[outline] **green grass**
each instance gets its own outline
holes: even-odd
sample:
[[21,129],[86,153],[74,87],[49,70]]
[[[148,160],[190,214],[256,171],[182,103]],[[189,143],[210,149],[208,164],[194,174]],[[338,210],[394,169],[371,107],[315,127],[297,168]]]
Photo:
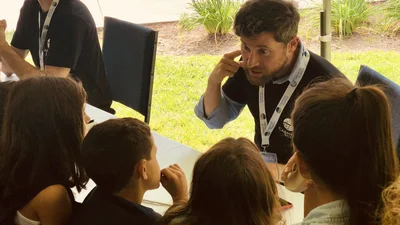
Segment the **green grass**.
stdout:
[[6,32],[6,40],[10,43],[12,39],[12,37],[14,33],[15,32]]
[[[208,76],[211,71],[220,58],[219,56],[204,56],[157,56],[154,87],[153,92],[152,114],[150,124],[151,128],[162,135],[184,144],[200,151],[205,151],[213,144],[225,137],[231,136],[236,137],[242,136],[253,139],[254,121],[247,107],[236,120],[228,124],[222,130],[211,130],[207,128],[205,124],[196,117],[193,111],[195,105],[205,89]],[[361,64],[367,65],[380,72],[395,82],[400,83],[400,73],[396,71],[400,68],[400,53],[394,52],[375,52],[349,53],[333,53],[332,58],[332,62],[345,74],[354,82]],[[136,113],[118,103],[114,103],[113,106],[117,111],[117,117],[123,117],[130,116],[143,118]]]

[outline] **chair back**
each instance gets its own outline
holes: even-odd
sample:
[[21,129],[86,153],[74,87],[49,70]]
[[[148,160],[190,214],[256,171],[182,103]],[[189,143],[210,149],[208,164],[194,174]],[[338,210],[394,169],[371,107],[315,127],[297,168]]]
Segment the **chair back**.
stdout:
[[392,131],[394,143],[397,148],[399,154],[400,152],[400,142],[399,144],[400,136],[400,86],[386,77],[376,71],[372,69],[367,66],[361,65],[357,79],[356,83],[360,86],[370,85],[376,84],[381,85],[384,87],[383,89],[389,101],[391,109],[391,113]]
[[113,100],[117,101],[133,109],[143,115],[146,123],[150,122],[151,105],[155,63],[158,32],[142,26],[110,17],[105,17],[104,22],[103,53],[105,66],[111,89]]

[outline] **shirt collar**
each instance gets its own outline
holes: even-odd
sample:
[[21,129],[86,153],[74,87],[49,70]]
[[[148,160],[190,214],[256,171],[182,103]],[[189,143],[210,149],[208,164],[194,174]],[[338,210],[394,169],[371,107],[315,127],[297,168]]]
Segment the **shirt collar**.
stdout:
[[305,57],[302,57],[302,53],[301,49],[303,48],[303,45],[300,41],[298,46],[299,50],[297,60],[289,76],[286,76],[274,81],[273,80],[273,84],[282,84],[288,81],[291,83],[293,83],[295,78],[296,78],[296,74],[293,72],[301,65],[303,60],[305,60]]
[[342,218],[346,221],[350,216],[350,209],[347,202],[344,200],[337,200],[332,202],[331,202],[317,207],[310,211],[310,212],[305,219],[304,217],[304,222],[320,221],[331,218]]

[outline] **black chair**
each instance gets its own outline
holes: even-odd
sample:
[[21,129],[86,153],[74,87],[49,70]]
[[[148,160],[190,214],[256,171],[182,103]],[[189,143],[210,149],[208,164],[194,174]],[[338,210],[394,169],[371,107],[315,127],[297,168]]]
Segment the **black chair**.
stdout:
[[104,22],[103,53],[104,61],[111,89],[113,100],[117,101],[133,109],[141,114],[145,117],[145,122],[149,123],[150,119],[152,92],[158,32],[150,29],[143,26],[124,21],[109,17],[105,17]]
[[357,79],[356,83],[360,86],[363,86],[371,84],[376,84],[381,85],[384,87],[383,89],[390,103],[391,109],[391,113],[392,131],[394,143],[397,148],[398,154],[400,157],[400,86],[376,71],[366,66],[361,65]]

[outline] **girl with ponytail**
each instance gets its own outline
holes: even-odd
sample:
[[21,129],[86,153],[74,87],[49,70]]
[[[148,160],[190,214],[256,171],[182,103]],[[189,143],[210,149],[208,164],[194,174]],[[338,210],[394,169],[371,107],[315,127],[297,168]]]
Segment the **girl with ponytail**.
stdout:
[[[382,221],[379,215],[383,206],[381,198],[383,189],[392,183],[399,176],[398,160],[393,143],[391,131],[390,111],[388,102],[382,90],[375,86],[355,87],[346,79],[333,79],[329,81],[318,83],[303,92],[296,101],[292,114],[293,128],[293,146],[295,153],[287,167],[287,171],[291,171],[294,163],[297,171],[305,180],[305,218],[302,224],[332,224],[367,225],[378,224]],[[288,177],[286,172],[283,177]]]

